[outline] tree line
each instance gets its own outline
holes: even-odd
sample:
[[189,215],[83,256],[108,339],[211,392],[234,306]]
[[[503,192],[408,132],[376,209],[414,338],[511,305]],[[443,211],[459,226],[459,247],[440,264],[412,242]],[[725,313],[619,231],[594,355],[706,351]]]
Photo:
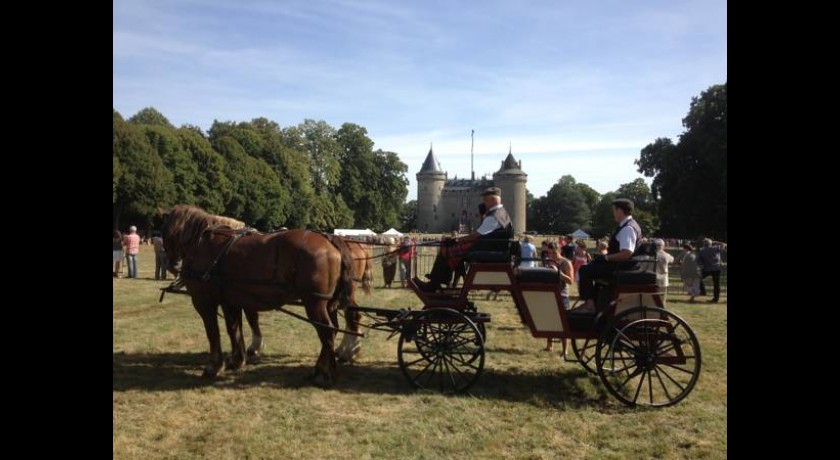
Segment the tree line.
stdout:
[[[207,134],[192,124],[176,128],[155,108],[146,108],[126,120],[114,109],[113,134],[113,216],[115,229],[127,221],[153,226],[161,210],[177,203],[195,204],[212,213],[235,217],[263,231],[281,226],[329,230],[335,228],[370,228],[380,232],[394,226],[406,231],[416,228],[416,201],[404,202],[408,192],[407,167],[394,152],[376,150],[364,127],[346,122],[338,130],[323,121],[305,120],[297,125],[284,128],[263,117],[240,123],[214,121]],[[647,235],[693,237],[702,235],[726,241],[727,133],[727,84],[715,85],[693,98],[677,143],[662,137],[642,149],[635,163],[642,174],[653,179],[650,188],[641,177],[603,195],[569,175],[562,176],[543,197],[536,198],[527,193],[527,228],[545,233],[568,234],[579,228],[598,238],[608,234],[615,228],[610,202],[620,196],[635,201],[635,216]]]
[[114,108],[113,123],[113,216],[114,229],[134,223],[151,227],[159,223],[159,212],[180,203],[197,205],[209,212],[237,218],[258,229],[267,230],[279,227],[323,229],[358,227],[382,231],[399,223],[407,191],[407,167],[394,152],[376,150],[364,127],[347,122],[337,129],[324,122],[307,119],[295,126],[283,127],[265,118],[257,118],[247,122],[215,121],[206,134],[199,128],[190,124],[175,128],[165,116],[153,108],[145,108],[126,121]]
[[537,198],[528,193],[527,228],[550,234],[569,234],[580,228],[597,237],[608,235],[615,227],[610,203],[617,197],[631,198],[635,203],[634,218],[638,221],[647,235],[675,236],[692,238],[702,236],[725,241],[727,234],[727,104],[726,83],[712,86],[692,99],[688,113],[682,121],[685,130],[675,145],[669,138],[659,138],[642,149],[635,163],[640,173],[653,179],[650,187],[640,178],[620,186],[617,190],[601,195],[587,184],[579,183],[570,175],[562,176],[545,195]]

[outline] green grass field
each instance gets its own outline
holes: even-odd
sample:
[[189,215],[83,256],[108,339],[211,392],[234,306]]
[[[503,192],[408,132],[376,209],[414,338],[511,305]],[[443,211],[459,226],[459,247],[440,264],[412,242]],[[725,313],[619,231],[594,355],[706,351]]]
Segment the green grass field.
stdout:
[[[702,348],[703,368],[694,391],[681,404],[665,409],[628,409],[609,395],[597,377],[589,374],[577,363],[564,363],[557,344],[554,352],[542,351],[546,341],[532,338],[505,293],[493,302],[476,296],[478,309],[494,316],[489,324],[485,372],[469,396],[446,396],[412,390],[397,366],[396,338],[386,342],[386,333],[371,331],[364,340],[360,361],[340,368],[340,381],[330,390],[310,385],[308,379],[320,348],[313,326],[274,311],[261,315],[267,352],[261,363],[210,381],[199,376],[208,356],[208,345],[202,324],[187,296],[167,294],[163,303],[158,303],[159,289],[167,283],[153,280],[154,257],[148,245],[141,247],[139,279],[113,279],[113,454],[117,459],[180,458],[531,458],[726,458],[727,439],[727,309],[725,288],[719,304],[690,304],[674,282],[669,291],[668,308],[685,318],[696,332]],[[418,299],[408,290],[382,289],[381,271],[376,272],[376,288],[372,296],[357,295],[361,306],[421,308]],[[230,344],[225,334],[222,344],[227,353]]]

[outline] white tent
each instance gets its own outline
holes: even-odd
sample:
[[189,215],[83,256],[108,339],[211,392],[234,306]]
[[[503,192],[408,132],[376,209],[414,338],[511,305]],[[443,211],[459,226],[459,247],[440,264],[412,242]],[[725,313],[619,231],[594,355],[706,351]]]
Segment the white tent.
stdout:
[[334,229],[334,234],[341,236],[375,236],[376,233],[369,229],[359,230],[361,229]]
[[390,229],[382,233],[382,235],[394,236],[401,237],[403,236],[403,233],[400,232],[393,228],[390,228]]
[[576,238],[590,238],[590,235],[580,229],[579,229],[574,232],[570,235]]

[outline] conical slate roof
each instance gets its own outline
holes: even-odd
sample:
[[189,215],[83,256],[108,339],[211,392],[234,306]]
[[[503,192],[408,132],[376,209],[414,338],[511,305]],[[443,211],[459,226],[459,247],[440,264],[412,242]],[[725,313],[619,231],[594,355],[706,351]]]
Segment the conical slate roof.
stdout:
[[520,168],[520,163],[516,161],[511,152],[510,151],[506,159],[502,163],[500,170],[496,173],[517,174],[525,174]]
[[440,166],[438,161],[434,155],[432,148],[430,147],[428,154],[419,172],[420,173],[445,173]]

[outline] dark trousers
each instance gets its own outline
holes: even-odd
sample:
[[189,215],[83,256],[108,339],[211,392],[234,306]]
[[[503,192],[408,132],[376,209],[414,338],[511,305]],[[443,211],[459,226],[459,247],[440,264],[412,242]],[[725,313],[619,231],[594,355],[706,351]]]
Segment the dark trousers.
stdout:
[[167,276],[168,260],[165,252],[155,252],[155,280],[166,280]]
[[602,261],[600,262],[594,262],[580,267],[579,272],[579,289],[580,299],[585,300],[596,300],[598,287],[594,283],[595,279],[608,278],[612,276],[616,270],[623,266],[621,262],[612,262]]
[[719,300],[720,290],[720,280],[721,270],[713,270],[707,271],[703,270],[701,275],[700,290],[700,295],[705,297],[706,293],[705,284],[703,280],[707,277],[711,275],[713,283],[713,296],[712,300],[716,301]]
[[453,271],[449,266],[447,259],[439,253],[435,258],[432,269],[428,276],[431,284],[436,287],[442,284],[450,285],[452,281]]

